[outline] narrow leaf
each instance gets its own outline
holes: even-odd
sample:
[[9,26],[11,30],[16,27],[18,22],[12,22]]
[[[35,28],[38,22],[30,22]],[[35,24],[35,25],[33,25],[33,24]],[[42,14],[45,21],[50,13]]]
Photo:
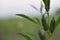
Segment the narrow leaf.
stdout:
[[45,40],[45,36],[39,31],[39,36],[41,40]]
[[37,24],[36,21],[35,21],[31,18],[23,14],[15,14],[17,15],[25,18],[31,21],[32,21],[32,22]]
[[41,1],[41,5],[40,9],[41,15],[43,10],[43,5]]
[[43,3],[44,1],[46,11],[48,12],[50,8],[50,0],[43,0]]
[[54,17],[51,19],[50,28],[51,33],[53,33],[55,29],[55,18]]
[[42,15],[42,19],[41,22],[42,20],[42,25],[45,31],[49,30],[48,29],[48,25],[45,17],[43,16],[45,15]]
[[56,25],[57,27],[60,23],[60,16],[59,16],[56,21]]
[[30,36],[29,38],[29,36],[22,33],[17,33],[22,36],[28,40],[32,40]]
[[40,12],[39,9],[38,9],[33,5],[29,5],[31,6],[36,10],[39,12]]
[[40,20],[37,18],[35,18],[38,23],[40,24]]
[[27,32],[25,33],[33,37],[36,36],[34,34]]

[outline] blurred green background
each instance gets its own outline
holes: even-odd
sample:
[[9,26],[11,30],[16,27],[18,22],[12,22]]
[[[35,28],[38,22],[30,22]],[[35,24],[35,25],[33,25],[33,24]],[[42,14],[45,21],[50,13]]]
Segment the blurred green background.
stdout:
[[[3,18],[5,19],[0,19],[0,40],[24,40],[26,39],[21,36],[17,34],[20,32],[25,33],[27,32],[32,33],[37,36],[33,38],[34,37],[31,37],[35,40],[39,40],[38,35],[37,37],[38,28],[39,30],[38,25],[35,24],[30,21],[26,20],[28,19],[20,18]],[[58,26],[55,31],[52,37],[52,40],[60,40],[60,26]],[[59,15],[60,17],[60,11],[58,10],[54,16],[57,18]]]
[[25,40],[21,38],[23,37],[20,37],[20,35],[16,34],[20,32],[25,33],[26,32],[33,33],[35,30],[36,25],[33,23],[27,20],[20,18],[8,18],[4,19],[0,19],[0,40]]

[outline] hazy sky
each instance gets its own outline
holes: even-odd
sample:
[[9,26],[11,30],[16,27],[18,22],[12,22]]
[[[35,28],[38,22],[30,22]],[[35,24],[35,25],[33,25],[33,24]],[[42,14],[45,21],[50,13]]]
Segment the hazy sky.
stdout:
[[[5,17],[6,17],[10,16],[8,17],[13,16],[16,14],[21,13],[28,13],[33,14],[34,12],[38,13],[40,12],[38,12],[32,8],[29,4],[35,5],[39,10],[40,4],[40,0],[0,0],[0,18]],[[53,11],[58,7],[60,7],[60,0],[51,0],[51,13],[53,9]]]

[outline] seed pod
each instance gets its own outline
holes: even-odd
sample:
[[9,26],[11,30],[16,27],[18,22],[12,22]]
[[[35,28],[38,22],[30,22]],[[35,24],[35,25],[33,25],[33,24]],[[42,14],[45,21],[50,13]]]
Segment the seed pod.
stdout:
[[55,18],[54,17],[51,19],[50,28],[51,33],[53,33],[55,29]]
[[43,0],[43,3],[44,1],[46,11],[48,12],[50,8],[50,0]]
[[45,31],[49,30],[48,29],[48,26],[46,21],[46,17],[45,19],[44,15],[42,15],[42,25]]

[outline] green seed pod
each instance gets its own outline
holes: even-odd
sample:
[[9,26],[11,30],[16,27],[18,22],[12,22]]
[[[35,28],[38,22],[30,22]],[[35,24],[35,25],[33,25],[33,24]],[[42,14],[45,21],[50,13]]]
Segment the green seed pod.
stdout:
[[55,29],[55,18],[54,17],[51,19],[50,28],[51,33],[53,33]]
[[48,12],[50,8],[50,0],[43,0],[43,3],[44,1],[46,11]]
[[42,15],[42,25],[45,31],[49,30],[48,29],[48,26],[46,21],[46,17],[45,19],[44,15]]

